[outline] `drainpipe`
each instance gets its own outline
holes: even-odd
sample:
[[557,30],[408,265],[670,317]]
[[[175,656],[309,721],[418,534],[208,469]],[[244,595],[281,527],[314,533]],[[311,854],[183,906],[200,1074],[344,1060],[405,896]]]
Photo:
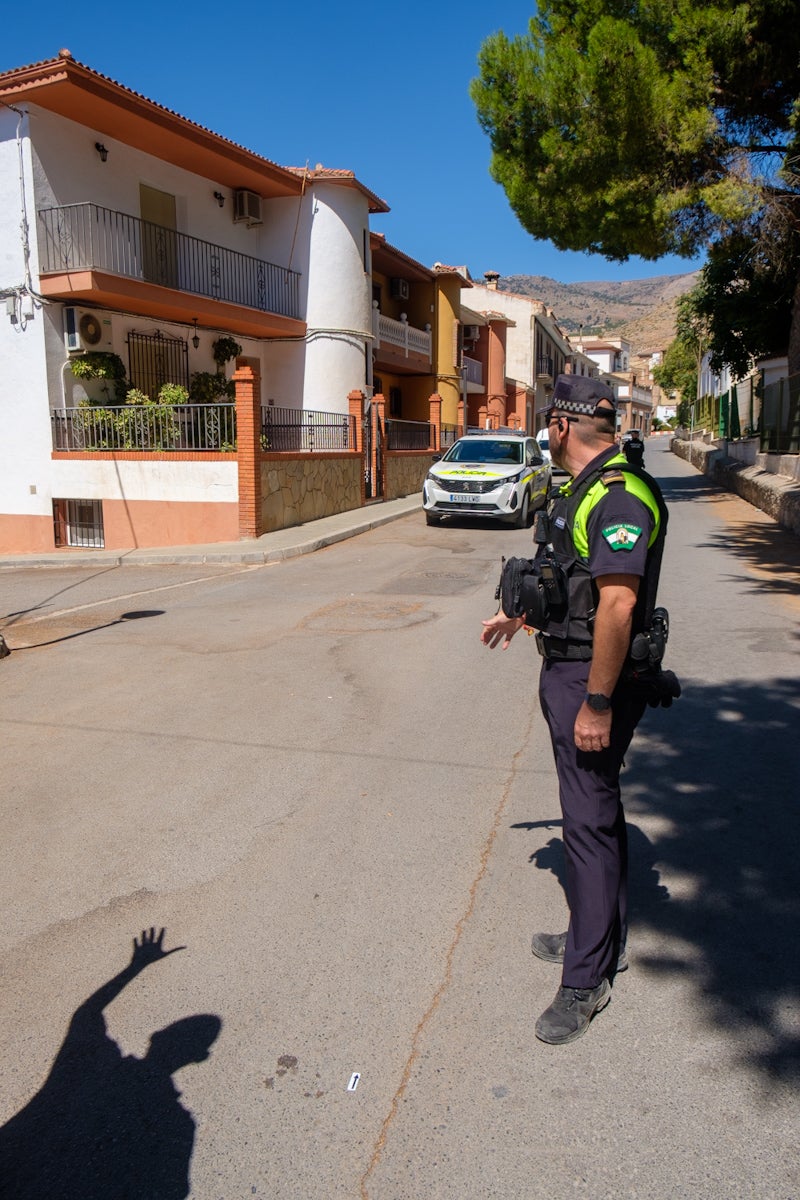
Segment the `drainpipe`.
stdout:
[[22,285],[14,286],[6,292],[8,299],[14,298],[14,306],[9,315],[14,323],[19,323],[21,330],[25,329],[28,320],[33,318],[33,312],[27,315],[23,308],[23,299],[29,295],[37,307],[50,302],[34,289],[30,269],[30,243],[24,173],[24,161],[21,129],[23,121],[28,115],[26,111],[4,102],[4,106],[17,114],[16,141],[17,145],[19,170],[20,206],[21,217],[20,228],[23,257],[24,277]]

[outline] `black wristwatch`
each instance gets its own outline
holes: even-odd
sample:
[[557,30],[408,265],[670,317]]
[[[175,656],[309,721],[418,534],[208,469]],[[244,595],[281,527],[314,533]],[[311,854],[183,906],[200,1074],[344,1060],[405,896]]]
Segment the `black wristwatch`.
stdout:
[[585,695],[585,703],[595,712],[607,712],[611,707],[611,699],[602,693],[591,693],[587,692]]

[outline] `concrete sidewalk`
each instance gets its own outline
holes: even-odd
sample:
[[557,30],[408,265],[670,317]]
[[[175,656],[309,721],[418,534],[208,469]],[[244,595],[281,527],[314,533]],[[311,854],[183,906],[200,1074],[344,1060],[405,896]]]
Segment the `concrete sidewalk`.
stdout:
[[268,533],[254,539],[244,539],[234,542],[122,550],[65,549],[41,554],[0,555],[0,569],[40,566],[157,565],[175,563],[268,563],[311,553],[324,547],[379,527],[384,524],[421,510],[421,492],[409,496],[386,502],[377,501],[363,508],[348,511],[289,528]]

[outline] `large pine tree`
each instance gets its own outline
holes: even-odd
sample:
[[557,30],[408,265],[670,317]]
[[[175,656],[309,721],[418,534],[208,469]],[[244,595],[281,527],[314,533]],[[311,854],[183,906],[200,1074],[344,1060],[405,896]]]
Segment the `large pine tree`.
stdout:
[[[783,347],[763,344],[787,335],[787,311],[791,309],[790,372],[800,371],[800,16],[796,0],[718,0],[710,4],[681,0],[542,0],[525,36],[511,39],[497,32],[483,44],[472,92],[480,122],[492,141],[491,175],[502,185],[520,222],[535,237],[552,241],[559,249],[597,252],[612,260],[625,261],[631,254],[654,260],[666,254],[693,256],[708,251],[718,270],[708,286],[722,288],[744,354],[772,352]],[[775,276],[775,322],[761,320],[751,329],[748,290],[763,304]],[[719,270],[730,245],[748,269]]]

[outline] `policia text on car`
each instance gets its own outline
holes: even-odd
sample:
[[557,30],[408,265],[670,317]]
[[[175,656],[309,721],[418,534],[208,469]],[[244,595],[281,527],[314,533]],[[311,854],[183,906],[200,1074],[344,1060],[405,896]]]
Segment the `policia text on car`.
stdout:
[[655,606],[668,514],[658,485],[643,469],[630,464],[614,443],[616,412],[612,390],[597,380],[559,375],[546,413],[552,460],[571,475],[536,526],[536,557],[505,562],[498,591],[501,609],[483,624],[481,639],[488,647],[507,646],[523,625],[535,634],[542,661],[538,696],[550,731],[559,783],[570,922],[566,934],[535,934],[532,949],[539,958],[563,963],[562,986],[535,1026],[537,1038],[558,1045],[584,1034],[593,1016],[609,1002],[614,974],[627,966],[627,839],[619,785],[621,762],[647,704],[668,706],[681,690],[675,675],[661,666],[669,626],[666,611]]

